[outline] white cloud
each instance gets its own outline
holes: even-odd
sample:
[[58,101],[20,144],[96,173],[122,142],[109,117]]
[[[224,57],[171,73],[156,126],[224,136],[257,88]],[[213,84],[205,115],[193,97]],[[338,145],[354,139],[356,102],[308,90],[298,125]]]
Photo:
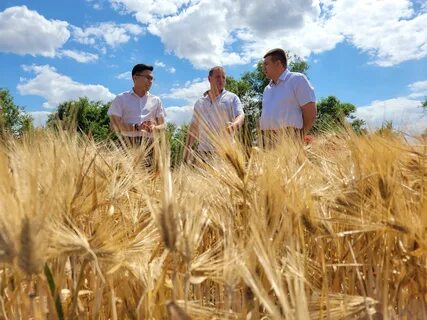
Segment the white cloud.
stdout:
[[86,96],[91,100],[107,102],[111,100],[115,97],[107,88],[101,85],[83,84],[75,81],[65,75],[59,74],[56,69],[48,65],[38,66],[40,65],[34,65],[30,66],[23,66],[24,71],[33,72],[36,74],[34,78],[30,79],[21,79],[17,87],[18,90],[21,95],[34,95],[43,97],[47,100],[43,105],[44,108],[55,108],[62,102],[75,99]]
[[226,49],[226,44],[231,44],[232,40],[229,33],[229,29],[227,17],[227,9],[230,5],[221,0],[217,2],[207,1],[203,1],[189,8],[176,16],[172,16],[161,19],[149,25],[148,29],[151,33],[160,37],[167,50],[172,51],[179,57],[189,59],[195,67],[202,68],[208,68],[213,65],[241,63],[241,58],[238,54]]
[[189,123],[191,120],[193,112],[193,106],[174,106],[166,108],[166,120],[167,122],[171,122],[179,126],[183,124]]
[[188,5],[191,3],[193,4],[199,2],[196,0],[170,0],[166,1],[146,0],[110,0],[113,7],[118,11],[122,13],[134,13],[137,20],[142,23],[146,23],[153,22],[160,18],[171,15],[173,15],[180,11],[183,7]]
[[99,42],[105,42],[108,46],[112,47],[116,47],[121,44],[126,43],[133,37],[143,34],[143,28],[136,24],[117,24],[110,22],[105,22],[97,25],[91,26],[85,29],[79,27],[73,26],[72,28],[73,32],[73,36],[76,41],[80,43],[88,45],[92,45],[99,44]]
[[165,64],[165,63],[158,60],[155,61],[155,66],[161,68],[163,68],[168,72],[172,74],[176,72],[176,69],[174,67],[170,67]]
[[408,60],[419,59],[427,56],[427,12],[420,11],[415,14],[413,2],[409,0],[385,0],[381,1],[365,0],[361,1],[345,0],[333,1],[331,13],[332,17],[328,22],[334,26],[334,32],[343,34],[345,38],[358,48],[370,54],[373,58],[373,62],[381,66],[392,66]]
[[131,71],[127,71],[127,72],[122,73],[116,76],[117,79],[124,80],[130,80],[132,79],[131,75]]
[[49,116],[51,113],[52,112],[44,111],[36,111],[32,112],[29,112],[30,114],[33,118],[33,123],[35,127],[41,127],[45,126]]
[[408,86],[411,92],[411,93],[409,97],[414,98],[420,98],[427,97],[427,80],[425,81],[419,81],[409,85],[410,86]]
[[204,92],[209,89],[209,84],[208,80],[202,80],[198,78],[191,81],[187,81],[184,87],[175,87],[171,89],[169,93],[161,95],[163,98],[176,99],[180,99],[184,100],[189,103],[194,104],[199,97],[201,97]]
[[49,57],[54,57],[58,48],[61,48],[65,42],[69,39],[70,35],[68,28],[68,23],[64,21],[54,20],[48,20],[35,11],[29,9],[25,6],[15,6],[6,9],[0,13],[0,51],[24,55],[26,54],[35,55],[39,55]]
[[[369,129],[375,129],[382,126],[387,121],[391,121],[394,127],[406,133],[413,134],[420,134],[427,129],[427,115],[421,107],[421,100],[414,98],[413,99],[412,94],[406,97],[400,97],[383,100],[379,100],[373,101],[370,105],[357,108],[355,115],[361,119],[365,120]],[[427,81],[419,81],[408,86],[412,92],[417,87],[423,88]]]
[[113,6],[122,12],[134,14],[138,21],[148,25],[149,32],[160,37],[167,50],[175,53],[178,57],[188,59],[196,68],[207,68],[219,64],[226,65],[248,63],[260,59],[267,50],[276,47],[281,47],[303,57],[333,49],[338,43],[346,41],[372,57],[372,62],[380,66],[392,66],[408,60],[419,59],[427,56],[427,10],[421,8],[415,13],[413,1],[407,0],[338,0],[302,0],[297,2],[289,0],[272,0],[267,3],[261,0],[236,0],[231,2],[226,0],[211,1],[207,0],[193,1],[187,0],[162,1],[146,0],[142,1],[126,0],[111,0]]
[[166,64],[160,61],[156,60],[155,62],[155,66],[162,68],[165,68],[166,66]]
[[65,56],[73,59],[81,63],[86,63],[95,61],[98,59],[98,55],[86,52],[69,50],[61,50],[59,53],[60,56]]

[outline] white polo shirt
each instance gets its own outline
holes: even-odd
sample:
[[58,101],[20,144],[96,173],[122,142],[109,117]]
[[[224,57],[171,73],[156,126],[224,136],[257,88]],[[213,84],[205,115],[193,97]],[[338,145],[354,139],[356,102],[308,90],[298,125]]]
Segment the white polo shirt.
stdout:
[[[111,105],[107,113],[110,117],[112,115],[120,117],[125,124],[140,124],[145,121],[151,120],[155,121],[155,119],[165,117],[165,112],[163,106],[159,97],[152,95],[148,92],[145,96],[139,97],[132,88],[130,91],[124,92],[116,96]],[[123,135],[129,137],[146,136],[147,134],[143,132],[133,131],[126,132],[122,132]]]
[[275,130],[287,127],[294,127],[299,129],[303,129],[302,106],[310,102],[315,102],[316,100],[313,88],[305,76],[301,73],[291,72],[286,69],[280,76],[276,85],[271,80],[264,90],[262,102],[262,110],[260,120],[260,130]]
[[[236,117],[244,113],[241,102],[238,96],[235,94],[224,89],[219,96],[212,102],[208,94],[206,93],[195,103],[192,121],[197,121],[199,130],[198,140],[199,139],[198,151],[213,151],[214,147],[211,142],[211,135],[223,132],[228,125],[228,122],[233,122]],[[235,141],[233,135],[230,136],[231,141]]]

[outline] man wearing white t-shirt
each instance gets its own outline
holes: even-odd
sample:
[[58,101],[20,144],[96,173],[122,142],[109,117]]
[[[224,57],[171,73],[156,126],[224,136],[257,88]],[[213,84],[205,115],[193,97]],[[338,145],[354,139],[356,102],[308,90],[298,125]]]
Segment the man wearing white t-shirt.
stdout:
[[294,135],[300,138],[313,126],[317,113],[314,90],[304,74],[294,72],[290,72],[287,68],[287,59],[284,50],[280,49],[274,49],[267,52],[264,56],[264,60],[263,67],[266,77],[271,80],[264,90],[262,104],[262,110],[260,120],[260,126],[264,139],[264,143],[270,144],[273,137],[277,138],[280,133],[286,133]]
[[146,138],[151,139],[153,131],[164,129],[164,124],[165,112],[162,104],[160,98],[149,93],[152,83],[154,79],[152,73],[154,67],[143,64],[138,64],[133,67],[132,72],[133,88],[129,91],[124,92],[116,96],[111,105],[108,111],[112,128],[123,136],[128,138],[132,143],[141,143]]
[[229,138],[233,143],[234,135],[234,131],[242,125],[244,121],[244,114],[241,102],[237,95],[224,89],[226,81],[225,70],[221,66],[216,66],[209,71],[208,80],[211,88],[200,97],[195,104],[193,115],[188,132],[186,143],[183,156],[184,162],[188,162],[190,158],[190,151],[194,143],[198,141],[198,146],[197,150],[202,157],[212,155],[215,151],[215,141],[218,136]]

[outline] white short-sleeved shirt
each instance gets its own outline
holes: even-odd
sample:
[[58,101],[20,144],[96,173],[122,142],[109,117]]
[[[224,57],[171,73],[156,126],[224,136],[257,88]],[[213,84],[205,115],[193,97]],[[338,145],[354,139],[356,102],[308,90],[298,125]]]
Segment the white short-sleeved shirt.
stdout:
[[260,130],[275,130],[287,127],[303,128],[303,124],[302,111],[301,107],[307,103],[316,101],[313,88],[304,74],[298,73],[285,70],[281,75],[275,85],[271,80],[264,90],[262,102],[262,110],[260,120]]
[[[228,125],[228,122],[233,122],[237,116],[244,114],[241,102],[238,96],[224,89],[219,96],[212,102],[208,94],[206,93],[200,98],[199,98],[195,104],[192,122],[197,121],[199,130],[199,134],[198,138],[199,140],[198,151],[213,151],[214,147],[211,142],[209,136],[215,133],[223,132]],[[233,141],[233,135],[230,135],[230,139]]]
[[[165,111],[159,97],[152,95],[148,92],[143,97],[139,97],[132,88],[130,91],[124,92],[116,96],[111,105],[107,113],[110,116],[119,116],[125,124],[140,124],[145,121],[151,120],[155,121],[156,118],[165,118]],[[147,133],[134,131],[122,132],[124,136],[134,137],[147,135]]]

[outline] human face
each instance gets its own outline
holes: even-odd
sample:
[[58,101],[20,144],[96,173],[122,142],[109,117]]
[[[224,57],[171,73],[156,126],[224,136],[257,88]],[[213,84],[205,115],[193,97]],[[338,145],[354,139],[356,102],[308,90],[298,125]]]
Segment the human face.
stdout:
[[283,71],[283,67],[280,61],[278,60],[274,61],[271,56],[267,56],[264,60],[263,65],[263,71],[267,78],[271,80],[276,81],[280,76]]
[[144,91],[148,91],[151,87],[152,83],[154,80],[152,73],[153,72],[149,70],[145,70],[143,71],[138,73],[133,76],[134,86],[137,89]]
[[215,69],[212,75],[213,76],[209,76],[208,79],[210,83],[212,89],[216,89],[219,93],[220,92],[224,89],[226,81],[226,76],[223,70],[219,69]]

